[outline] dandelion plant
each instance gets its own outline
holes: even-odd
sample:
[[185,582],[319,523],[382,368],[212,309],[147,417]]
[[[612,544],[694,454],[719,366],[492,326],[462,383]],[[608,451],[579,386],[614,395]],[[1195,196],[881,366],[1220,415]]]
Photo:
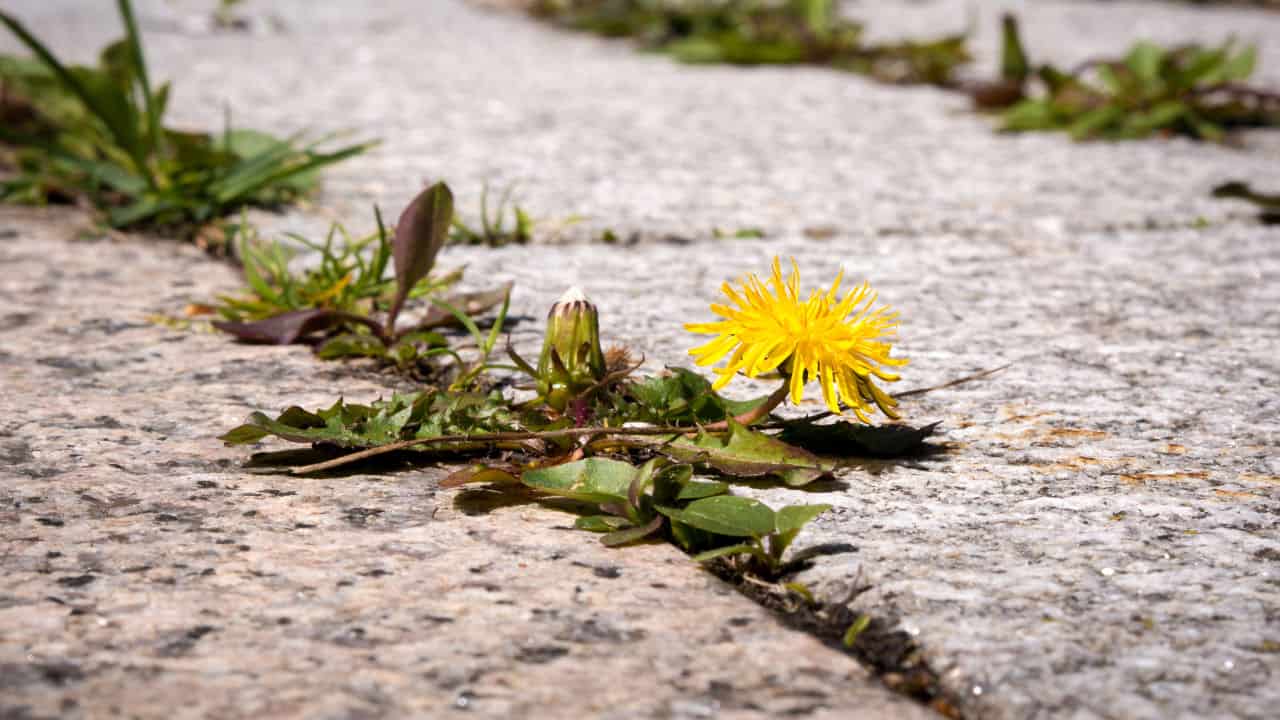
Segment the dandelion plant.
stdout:
[[[314,412],[293,406],[275,417],[258,412],[222,437],[229,444],[251,444],[272,436],[325,450],[318,462],[301,461],[296,452],[281,456],[296,475],[329,472],[380,455],[396,452],[421,461],[471,462],[442,481],[444,487],[483,484],[498,490],[515,486],[579,503],[581,514],[574,527],[600,533],[604,544],[617,547],[649,538],[667,538],[704,562],[722,562],[767,579],[779,580],[788,570],[785,554],[802,528],[829,507],[821,504],[774,508],[732,493],[734,483],[772,481],[800,487],[827,478],[851,457],[894,457],[919,452],[937,425],[869,425],[876,410],[896,419],[899,403],[874,383],[898,380],[892,369],[907,362],[890,354],[898,316],[882,305],[866,283],[840,297],[840,276],[828,288],[802,297],[798,269],[785,278],[776,257],[768,283],[750,275],[739,288],[723,286],[732,305],[712,305],[721,322],[688,324],[689,330],[718,336],[693,352],[703,367],[728,357],[714,384],[696,371],[677,367],[648,375],[625,348],[602,349],[600,311],[581,289],[571,288],[551,309],[537,366],[509,350],[514,366],[474,365],[467,372],[504,376],[507,381],[427,388],[362,405],[343,401]],[[858,421],[812,416],[787,421],[771,413],[786,397],[798,402],[810,380],[818,380],[828,406],[836,415],[846,406]],[[776,371],[785,379],[770,396],[735,401],[717,392],[740,372],[752,377]],[[478,342],[483,356],[494,346],[496,331]],[[531,384],[510,381],[511,371],[527,374]]]

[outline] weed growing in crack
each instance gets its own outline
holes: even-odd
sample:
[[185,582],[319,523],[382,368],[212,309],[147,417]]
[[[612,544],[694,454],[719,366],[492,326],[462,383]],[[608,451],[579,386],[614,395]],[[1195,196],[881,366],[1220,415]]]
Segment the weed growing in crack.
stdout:
[[839,0],[726,0],[722,2],[663,0],[535,0],[528,8],[533,16],[567,27],[613,37],[629,37],[650,48],[687,63],[721,63],[745,65],[786,64],[822,65],[863,74],[886,83],[952,85],[956,69],[970,60],[963,33],[928,40],[887,43],[866,43],[862,25],[842,16]]
[[[827,504],[775,507],[729,492],[732,483],[776,481],[798,488],[828,477],[851,457],[900,457],[920,452],[936,426],[871,425],[869,414],[877,408],[893,413],[896,402],[870,385],[869,373],[889,357],[884,311],[871,311],[865,286],[838,298],[834,287],[800,299],[798,274],[783,281],[776,267],[772,300],[742,321],[752,325],[775,323],[762,355],[748,333],[721,378],[758,373],[768,364],[782,376],[778,392],[741,402],[722,397],[707,379],[692,370],[673,368],[657,375],[637,375],[640,364],[623,349],[601,349],[597,308],[573,289],[552,307],[537,367],[508,347],[512,370],[528,375],[536,395],[524,400],[501,390],[502,380],[482,381],[496,368],[486,360],[496,344],[498,325],[486,335],[469,325],[482,352],[450,388],[435,387],[363,405],[340,401],[326,409],[310,411],[294,406],[275,417],[258,412],[222,437],[228,444],[251,444],[271,436],[323,450],[330,458],[300,466],[296,453],[285,453],[295,475],[325,472],[391,453],[419,461],[470,459],[471,464],[445,478],[444,488],[480,484],[497,491],[518,487],[571,502],[581,514],[575,527],[601,533],[606,546],[624,545],[657,536],[668,539],[705,562],[729,562],[742,571],[773,582],[787,573],[786,552],[803,527],[827,509]],[[771,414],[778,404],[816,378],[835,410],[785,421]],[[788,326],[797,313],[835,318],[813,331]],[[844,346],[849,359],[836,362],[821,349]],[[740,356],[753,358],[751,367],[733,365]],[[736,316],[730,309],[714,305],[720,315]],[[858,374],[855,380],[845,378],[845,369]],[[758,299],[758,287],[743,290]]]
[[214,10],[212,16],[215,27],[230,30],[245,30],[248,26],[247,20],[238,14],[238,10],[245,0],[219,0],[218,5]]
[[[440,481],[443,488],[463,488],[456,501],[477,495],[527,497],[576,514],[574,528],[597,533],[610,548],[659,539],[675,544],[786,618],[846,648],[898,680],[895,687],[955,717],[933,674],[902,633],[851,611],[845,603],[821,603],[800,583],[787,580],[818,548],[797,554],[789,550],[806,526],[832,507],[824,503],[774,507],[732,491],[734,484],[776,482],[799,488],[827,478],[855,457],[903,457],[924,452],[936,426],[870,425],[870,415],[877,410],[896,417],[897,402],[873,384],[872,376],[892,381],[889,339],[897,318],[875,304],[865,284],[840,298],[837,286],[801,296],[798,271],[783,279],[777,260],[768,286],[751,277],[740,291],[727,284],[724,291],[740,307],[712,306],[728,325],[700,324],[689,329],[718,334],[709,345],[692,352],[706,365],[728,355],[720,385],[740,372],[753,376],[779,375],[779,390],[755,399],[731,400],[720,395],[710,381],[692,370],[676,368],[645,376],[625,349],[601,347],[599,310],[576,288],[552,306],[536,367],[508,346],[511,365],[501,368],[487,361],[498,340],[502,317],[486,335],[467,322],[481,352],[450,387],[435,386],[362,405],[339,400],[317,411],[292,406],[274,418],[259,411],[221,437],[229,445],[253,444],[269,437],[310,445],[321,460],[301,458],[296,451],[255,455],[252,464],[289,467],[294,475],[328,473],[384,455],[415,462],[469,462]],[[433,187],[411,205],[397,230],[397,250],[414,229],[430,228],[428,247],[443,241],[448,215],[441,191]],[[812,379],[820,383],[830,411],[786,421],[771,414],[781,401],[799,394]],[[533,398],[509,392],[507,378],[483,379],[498,370],[527,374]],[[430,263],[406,262],[421,269]]]
[[[1280,94],[1243,84],[1254,72],[1258,53],[1253,46],[1238,48],[1230,41],[1218,47],[1191,45],[1166,48],[1147,42],[1136,43],[1122,58],[1093,60],[1067,71],[1047,63],[1033,69],[1021,40],[1015,17],[1005,15],[1003,28],[1002,71],[999,80],[970,88],[977,107],[1000,111],[1002,129],[1012,132],[1059,130],[1068,132],[1074,139],[1132,139],[1158,135],[1180,134],[1203,140],[1222,141],[1229,129],[1280,125]],[[1032,81],[1041,89],[1033,94]]]
[[466,224],[459,218],[454,218],[449,237],[450,244],[465,245],[481,245],[491,247],[500,247],[508,245],[524,245],[529,243],[533,236],[534,220],[520,205],[510,200],[515,188],[509,187],[501,194],[496,206],[489,207],[489,188],[487,184],[481,189],[479,212],[479,225],[474,227]]
[[1280,94],[1244,84],[1256,65],[1256,49],[1227,43],[1217,48],[1190,45],[1168,48],[1145,42],[1136,43],[1122,58],[1092,61],[1069,71],[1047,64],[1033,68],[1021,39],[1015,17],[1004,16],[1001,75],[992,82],[960,82],[956,71],[969,60],[964,33],[931,40],[875,44],[863,42],[863,26],[842,16],[838,0],[740,0],[679,2],[675,0],[533,0],[528,11],[536,17],[567,27],[613,37],[628,37],[683,62],[742,64],[815,64],[861,73],[884,82],[928,84],[967,91],[981,110],[999,111],[1003,131],[1065,130],[1077,139],[1133,139],[1158,134],[1177,134],[1219,142],[1231,128],[1280,125]]
[[[200,227],[248,205],[273,206],[294,201],[316,187],[318,170],[366,151],[370,142],[327,149],[334,137],[307,140],[299,135],[282,140],[260,132],[226,127],[220,134],[181,131],[161,125],[170,94],[168,84],[153,86],[130,0],[117,0],[126,36],[102,50],[98,67],[69,66],[60,60],[14,16],[0,11],[0,20],[32,53],[34,58],[0,57],[0,166],[11,170],[0,183],[0,200],[25,203],[86,202],[98,210],[101,220],[113,228],[167,228],[189,238],[203,237]],[[211,249],[222,252],[228,249],[219,244]]]
[[[489,361],[506,318],[509,286],[489,291],[445,296],[444,292],[463,276],[460,270],[436,278],[430,274],[453,218],[453,199],[447,184],[439,183],[422,192],[404,211],[394,231],[388,231],[376,210],[377,231],[355,241],[339,226],[334,226],[322,244],[294,234],[288,237],[319,255],[318,262],[299,273],[290,268],[293,251],[280,243],[264,244],[249,230],[241,230],[240,251],[248,286],[241,296],[223,296],[213,310],[222,317],[213,326],[244,341],[275,344],[310,343],[322,359],[360,357],[373,358],[417,377],[440,378],[444,362],[462,388],[473,384]],[[468,363],[438,330],[448,327],[464,328],[473,336],[481,360]],[[409,301],[425,301],[431,307],[408,327],[397,327],[397,319]],[[500,307],[488,333],[480,330],[474,317]]]
[[716,227],[712,229],[712,236],[717,239],[760,239],[766,237],[766,232],[762,229],[754,227],[745,227],[734,230],[727,230]]
[[1280,224],[1280,193],[1269,194],[1256,191],[1247,183],[1236,181],[1231,181],[1219,185],[1212,190],[1213,197],[1237,199],[1252,203],[1260,210],[1258,220],[1264,224],[1272,225]]
[[[236,248],[248,286],[242,296],[221,296],[216,311],[227,322],[259,321],[290,311],[325,309],[366,315],[387,309],[395,291],[395,279],[389,275],[392,253],[391,236],[378,216],[378,230],[360,238],[354,238],[340,225],[332,225],[322,244],[295,233],[284,234],[291,242],[269,242],[261,238],[253,226],[242,223],[237,229]],[[462,278],[462,271],[454,271],[444,276],[423,278],[410,292],[410,300],[441,292]],[[316,260],[299,273],[290,268],[304,248]]]

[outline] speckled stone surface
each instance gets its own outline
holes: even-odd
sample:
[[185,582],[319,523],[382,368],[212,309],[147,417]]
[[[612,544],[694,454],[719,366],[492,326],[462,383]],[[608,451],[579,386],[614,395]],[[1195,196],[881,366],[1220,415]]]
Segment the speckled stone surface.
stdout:
[[[534,216],[544,219],[543,236],[577,239],[615,228],[617,234],[706,238],[717,229],[762,228],[775,233],[827,228],[892,234],[938,232],[1022,235],[1060,227],[1070,231],[1184,226],[1250,216],[1250,208],[1208,198],[1212,186],[1237,176],[1280,187],[1280,143],[1272,133],[1254,133],[1245,149],[1205,146],[1186,141],[1076,145],[1052,135],[999,136],[959,95],[931,88],[889,88],[846,73],[803,68],[685,67],[618,42],[555,30],[510,12],[485,12],[456,0],[315,3],[304,0],[255,1],[244,6],[250,18],[279,17],[283,33],[210,33],[207,1],[137,2],[156,76],[176,79],[170,112],[174,123],[220,129],[228,106],[235,124],[277,131],[351,129],[357,138],[381,137],[380,148],[329,173],[320,216],[292,216],[277,225],[320,231],[329,216],[366,225],[370,204],[401,207],[423,183],[445,177],[459,194],[459,211],[475,218],[481,186],[510,187]],[[974,51],[991,66],[999,7],[1019,9],[1036,56],[1069,64],[1082,58],[1122,53],[1135,37],[1219,42],[1232,35],[1262,43],[1262,78],[1280,84],[1280,13],[1236,7],[1210,9],[1154,2],[1064,2],[980,3]],[[60,50],[84,61],[119,31],[112,4],[61,0],[12,0],[7,4]],[[881,2],[848,5],[875,34],[916,35],[952,32],[965,27],[969,4]],[[15,47],[12,38],[2,36],[0,50]]]
[[612,552],[571,526],[574,516],[524,497],[438,489],[442,469],[308,480],[241,470],[245,450],[223,448],[216,438],[253,408],[329,404],[337,393],[365,401],[390,391],[392,384],[314,361],[304,348],[242,347],[210,333],[176,332],[146,319],[237,286],[232,268],[211,262],[193,249],[128,242],[67,242],[67,217],[0,209],[0,375],[0,565],[0,718],[249,717],[334,718],[415,717],[817,717],[928,718],[933,714],[885,688],[853,659],[779,623],[767,611],[701,570],[671,546],[649,545]]
[[[208,34],[189,3],[147,5],[142,19],[157,68],[176,77],[175,118],[215,127],[227,101],[244,124],[271,129],[352,126],[387,139],[377,152],[333,171],[317,209],[262,219],[268,227],[322,228],[331,217],[367,229],[370,201],[394,209],[427,178],[448,177],[464,211],[482,182],[517,182],[535,215],[590,217],[562,234],[581,239],[604,227],[666,241],[446,250],[441,265],[466,265],[472,286],[515,280],[514,312],[536,319],[569,284],[581,284],[600,307],[605,336],[645,354],[650,368],[686,363],[683,321],[704,318],[721,281],[764,269],[774,254],[797,257],[809,284],[827,281],[841,264],[904,314],[900,351],[912,359],[901,388],[931,385],[1011,361],[1002,374],[907,402],[908,421],[941,420],[945,453],[896,463],[866,462],[820,490],[746,489],[771,503],[828,501],[837,507],[798,540],[800,547],[845,543],[855,550],[821,557],[799,578],[832,599],[859,581],[872,586],[855,604],[913,634],[968,716],[986,718],[1268,718],[1280,700],[1280,400],[1280,230],[1256,225],[1250,207],[1206,197],[1214,183],[1238,177],[1280,189],[1277,133],[1250,133],[1240,149],[1173,141],[1078,145],[1056,135],[998,137],[955,96],[931,89],[886,88],[825,70],[693,68],[455,3],[361,5],[272,3],[288,31],[279,35]],[[4,644],[41,643],[42,655],[13,654],[15,686],[46,715],[95,687],[167,687],[266,688],[257,707],[331,716],[425,712],[464,699],[486,714],[532,712],[559,667],[589,667],[596,675],[563,697],[613,702],[583,713],[736,717],[821,707],[847,718],[855,707],[900,714],[848,660],[778,626],[664,547],[605,552],[550,510],[526,504],[469,516],[432,483],[437,474],[296,481],[238,471],[242,455],[211,440],[249,410],[377,396],[381,383],[313,362],[297,349],[248,349],[145,325],[143,319],[232,286],[230,271],[168,247],[66,244],[63,229],[37,217],[6,215],[4,310],[4,454],[18,471],[4,529]],[[1019,3],[1033,51],[1063,62],[1122,50],[1137,33],[1163,40],[1242,38],[1263,41],[1263,78],[1276,82],[1280,14],[1153,3]],[[110,7],[20,0],[13,5],[60,48],[83,53],[111,35]],[[861,5],[854,10],[887,35],[964,25],[956,3]],[[654,609],[672,595],[596,575],[603,565],[687,590],[694,613],[669,627]],[[560,636],[592,618],[632,641],[576,645]],[[772,678],[766,644],[799,642],[806,663]],[[304,689],[236,664],[259,651]],[[712,239],[710,228],[764,227],[764,240]],[[680,635],[725,654],[700,663],[677,648]],[[538,323],[522,323],[512,335],[518,348],[536,351]],[[57,317],[39,313],[40,292],[69,308]],[[728,700],[716,695],[739,665],[748,667]],[[470,568],[507,562],[492,539],[529,568]],[[157,656],[170,643],[192,646],[187,656]],[[560,610],[555,620],[531,621],[533,607]],[[998,6],[982,8],[986,37]],[[596,604],[575,605],[576,586]]]

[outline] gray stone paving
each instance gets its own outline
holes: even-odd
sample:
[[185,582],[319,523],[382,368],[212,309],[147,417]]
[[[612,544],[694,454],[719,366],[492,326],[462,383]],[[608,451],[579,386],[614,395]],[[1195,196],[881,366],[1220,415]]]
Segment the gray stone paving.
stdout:
[[240,286],[234,272],[192,249],[127,242],[65,242],[75,229],[66,217],[0,208],[0,328],[6,340],[0,351],[0,567],[0,718],[192,717],[297,718],[441,717],[759,718],[791,715],[923,720],[933,713],[885,688],[854,660],[780,624],[764,609],[699,569],[671,545],[647,545],[616,553],[571,527],[572,515],[519,498],[481,491],[461,494],[435,487],[444,470],[304,480],[245,472],[243,449],[222,448],[215,436],[241,421],[247,408],[329,404],[339,391],[352,399],[383,395],[393,383],[316,363],[305,349],[239,346],[211,333],[172,332],[145,319]]
[[[683,67],[618,43],[537,26],[514,14],[478,11],[455,1],[435,0],[406,22],[407,2],[319,4],[296,0],[258,4],[284,19],[288,32],[270,36],[192,31],[210,3],[155,1],[138,5],[157,74],[179,78],[171,106],[174,121],[220,128],[225,105],[244,126],[284,130],[349,128],[385,140],[380,150],[332,172],[320,206],[337,217],[364,222],[370,203],[399,208],[423,181],[446,177],[464,197],[462,210],[474,213],[481,184],[514,185],[530,210],[553,223],[578,214],[589,217],[563,235],[596,235],[601,229],[706,237],[713,228],[763,227],[776,233],[831,226],[852,232],[1009,234],[1186,225],[1248,216],[1248,208],[1207,198],[1213,185],[1239,175],[1277,186],[1280,140],[1264,132],[1245,150],[1173,142],[1075,145],[1045,134],[1003,138],[989,131],[990,121],[968,112],[965,98],[935,89],[881,87],[846,74],[810,69]],[[1021,4],[1029,39],[1039,55],[1064,62],[1123,51],[1141,28],[1166,41],[1179,36],[1218,42],[1233,34],[1261,41],[1280,36],[1280,14],[1236,8],[1214,10],[1156,3],[1033,2]],[[19,0],[10,4],[60,48],[85,60],[117,30],[109,3]],[[964,27],[961,4],[874,3],[854,8],[869,24],[893,34]],[[995,8],[985,9],[975,50],[989,58],[994,50]],[[1280,83],[1280,48],[1263,42],[1265,77]]]
[[[901,622],[972,717],[1267,718],[1280,698],[1280,465],[1275,448],[1280,424],[1280,230],[1258,226],[1249,207],[1206,197],[1214,183],[1237,177],[1280,188],[1280,136],[1251,132],[1240,149],[1173,141],[1076,145],[1057,135],[999,137],[957,97],[934,89],[887,88],[825,70],[693,68],[454,2],[365,4],[272,3],[289,30],[281,35],[210,34],[192,29],[196,3],[148,4],[142,18],[156,67],[178,79],[174,116],[215,127],[227,101],[245,125],[274,129],[349,126],[386,139],[379,151],[332,172],[317,209],[263,220],[273,227],[321,228],[332,217],[366,228],[369,202],[396,208],[425,178],[447,177],[465,205],[483,182],[516,182],[530,209],[549,218],[589,215],[563,237],[580,240],[605,227],[679,241],[446,250],[442,265],[466,264],[473,285],[515,280],[515,311],[535,317],[569,284],[582,284],[601,308],[605,335],[645,353],[651,367],[687,363],[681,322],[704,317],[721,281],[765,268],[773,254],[794,255],[815,285],[841,266],[872,281],[903,314],[904,388],[926,386],[1012,360],[1001,375],[908,402],[909,421],[943,420],[947,453],[904,463],[867,463],[824,492],[751,489],[772,504],[802,500],[835,504],[800,544],[851,543],[856,551],[823,557],[801,577],[826,597],[842,597],[858,577],[872,586],[856,607]],[[136,692],[147,677],[175,696],[206,682],[223,694],[192,712],[265,709],[302,715],[429,713],[464,698],[483,714],[531,713],[555,701],[591,716],[735,716],[821,708],[837,717],[906,713],[844,657],[779,627],[664,547],[605,552],[590,539],[555,529],[561,517],[530,504],[470,517],[431,482],[437,473],[306,482],[243,474],[210,437],[250,409],[377,395],[381,383],[313,365],[301,350],[240,349],[213,338],[134,324],[233,284],[230,272],[172,248],[64,244],[65,226],[0,208],[16,236],[0,242],[10,276],[3,288],[5,331],[6,415],[5,455],[18,471],[7,482],[3,641],[13,691],[43,714],[123,686],[115,702],[146,716],[160,710]],[[982,33],[1003,4],[1020,8],[1032,50],[1063,62],[1121,50],[1139,33],[1163,40],[1263,40],[1264,78],[1280,80],[1280,13],[1152,3],[984,3]],[[14,8],[60,47],[83,53],[113,35],[110,7],[20,0]],[[853,11],[886,35],[964,25],[960,3],[858,5]],[[658,614],[659,596],[629,591],[573,561],[684,588],[696,613]],[[593,618],[626,643],[590,643],[572,634]],[[710,228],[764,227],[765,240],[714,240]],[[469,571],[507,560],[483,540],[496,537],[529,568]],[[769,664],[765,646],[789,642],[804,663]],[[230,670],[257,648],[282,672]],[[571,669],[601,669],[581,685],[551,687]],[[677,649],[680,635],[717,653],[707,662]],[[207,378],[182,373],[194,356],[216,368]],[[533,350],[539,330],[526,322],[513,338]],[[173,614],[205,603],[217,613],[206,620]],[[248,594],[264,602],[243,618],[231,611]],[[175,286],[160,269],[176,265],[193,284]],[[89,348],[85,361],[65,362],[73,342]],[[56,297],[60,312],[42,317],[38,301]],[[573,585],[594,599],[584,609],[567,594]],[[245,382],[265,367],[279,384]],[[92,427],[101,414],[126,428]],[[122,313],[79,288],[105,293]],[[58,675],[63,660],[85,677]],[[239,544],[216,545],[219,528]]]

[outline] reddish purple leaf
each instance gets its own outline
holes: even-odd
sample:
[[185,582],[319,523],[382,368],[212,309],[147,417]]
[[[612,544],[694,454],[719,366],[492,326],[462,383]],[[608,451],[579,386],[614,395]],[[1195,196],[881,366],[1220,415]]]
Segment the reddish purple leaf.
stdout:
[[313,309],[288,312],[262,320],[250,322],[213,321],[213,326],[246,342],[272,344],[292,344],[309,335],[327,330],[345,322],[353,322],[369,326],[380,338],[383,334],[381,326],[364,317],[328,309]]
[[413,287],[430,272],[437,254],[447,239],[453,215],[453,196],[448,186],[442,182],[438,182],[418,195],[403,211],[398,221],[393,244],[397,290],[387,318],[387,330],[394,329],[395,320]]

